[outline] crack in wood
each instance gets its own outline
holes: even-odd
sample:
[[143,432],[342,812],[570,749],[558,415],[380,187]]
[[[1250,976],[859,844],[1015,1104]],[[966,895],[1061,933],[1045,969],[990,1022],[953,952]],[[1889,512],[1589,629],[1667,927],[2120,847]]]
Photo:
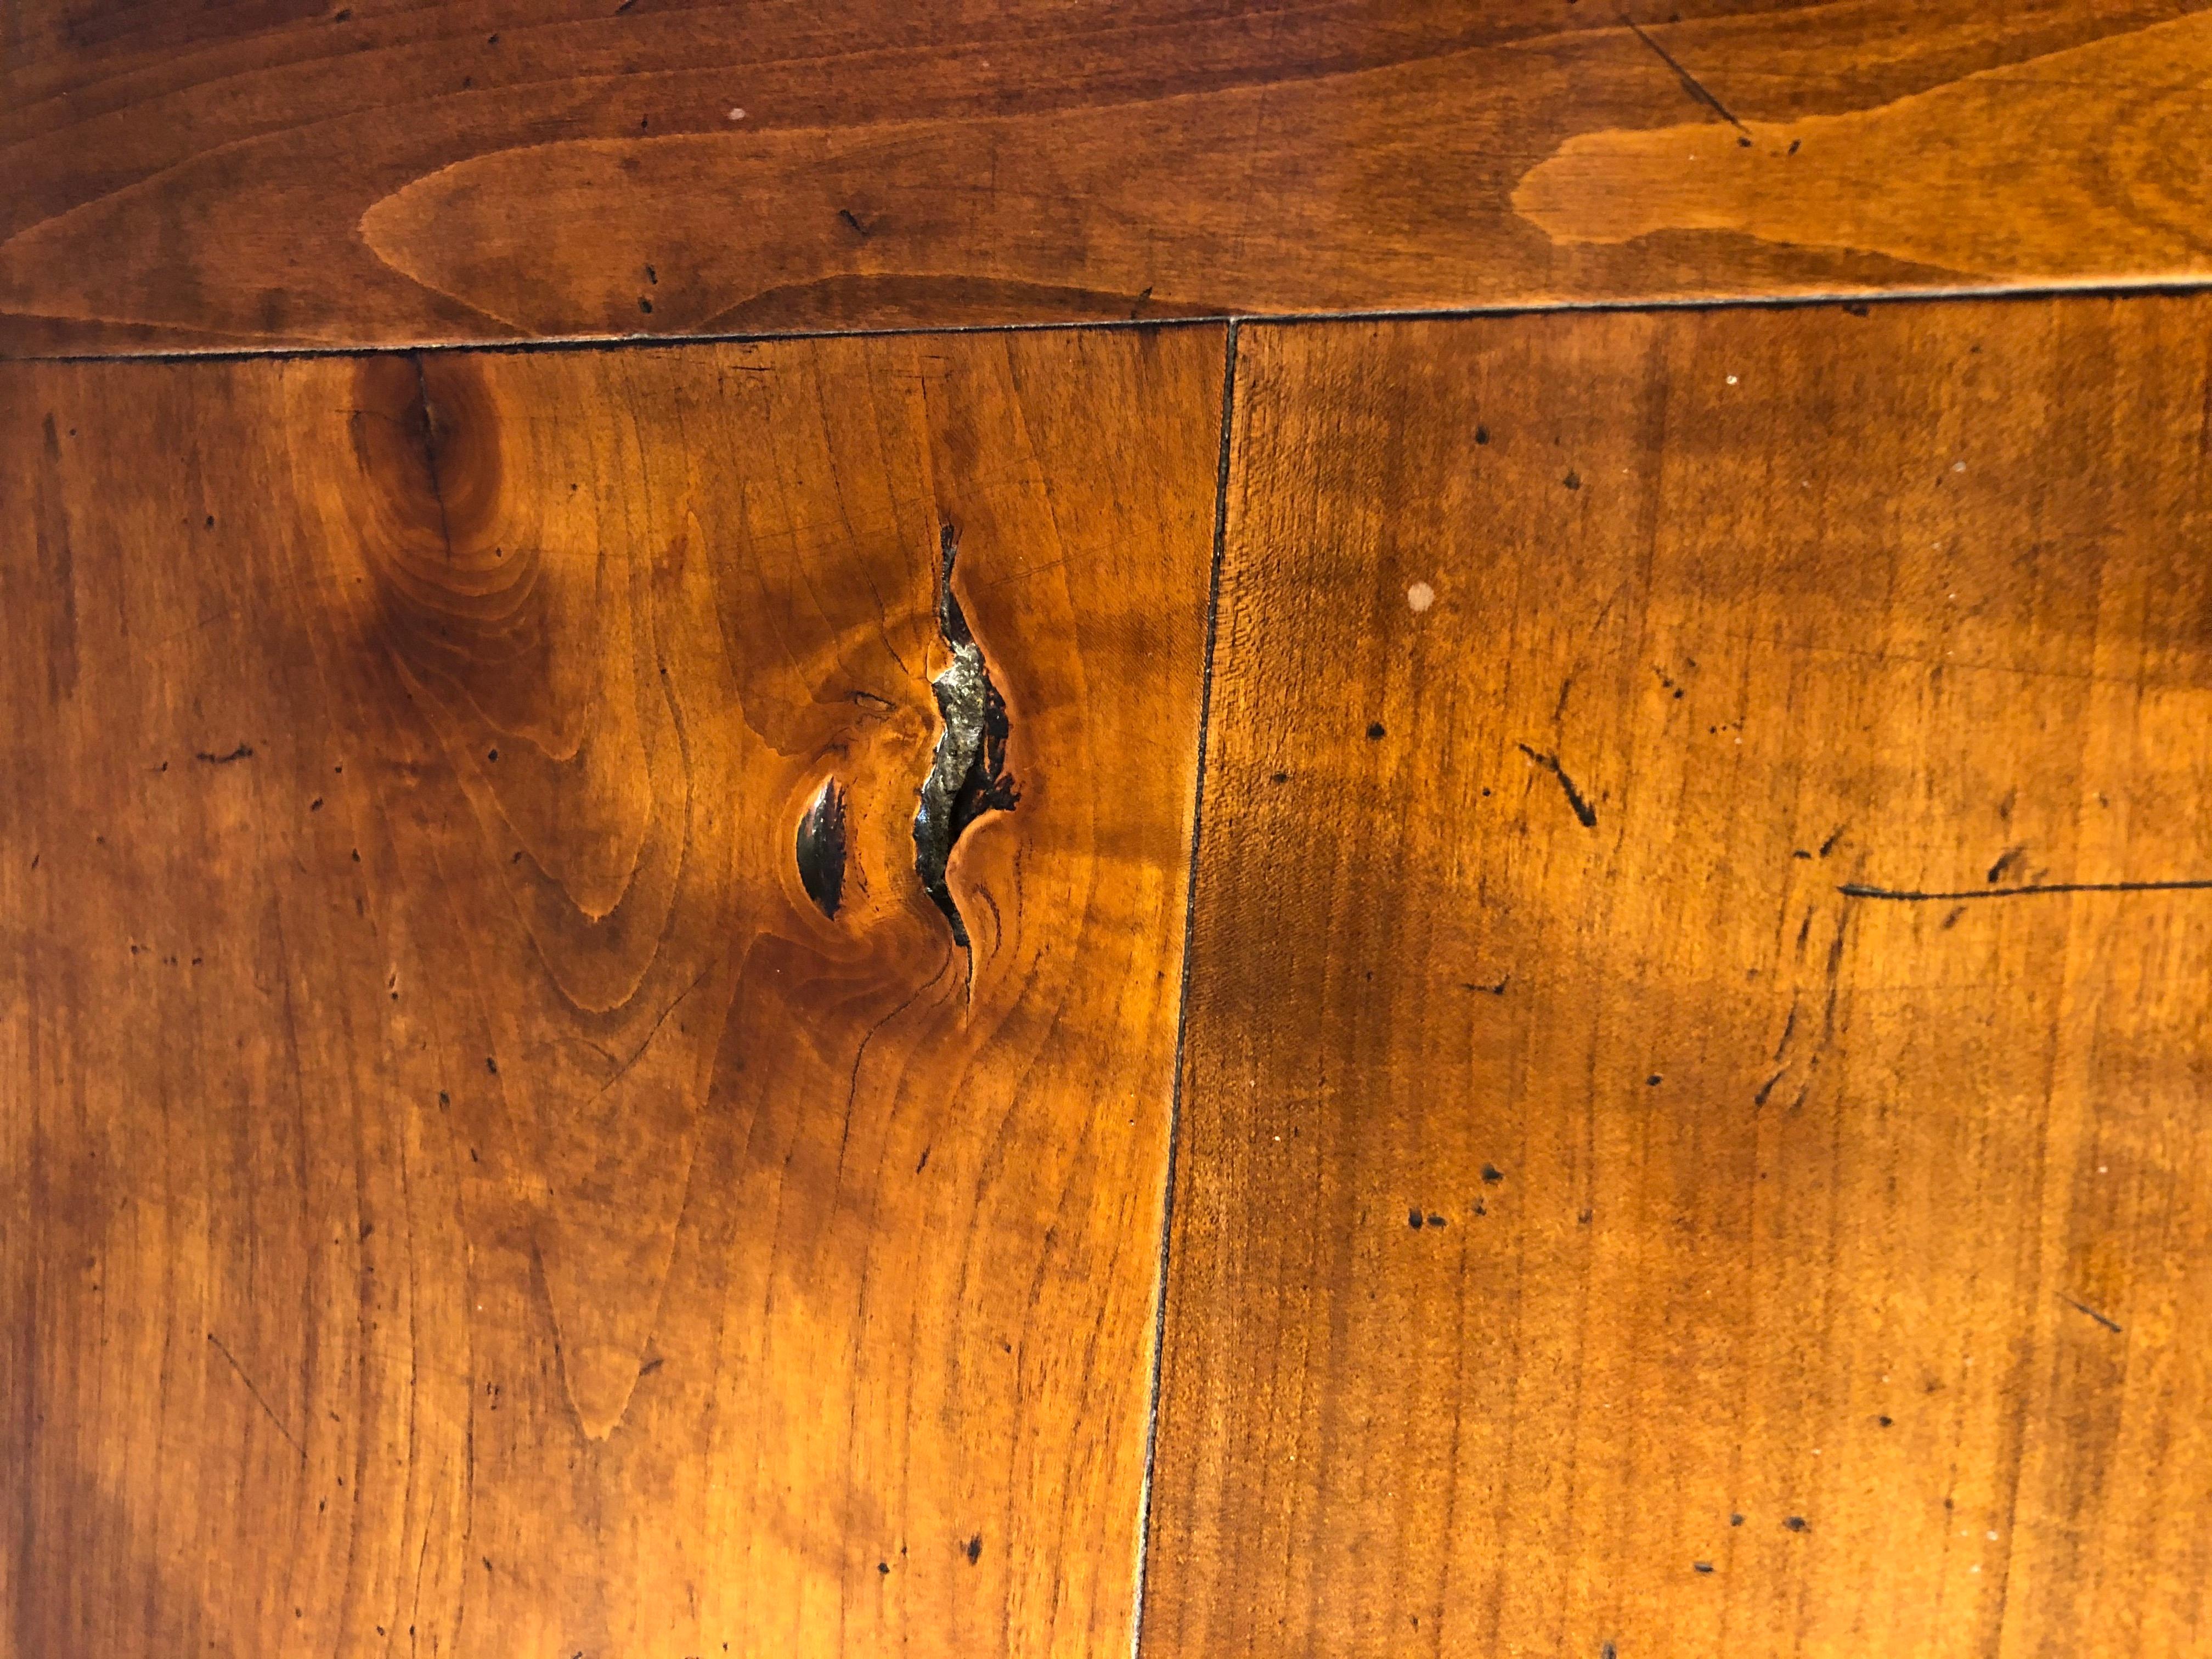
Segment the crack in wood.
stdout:
[[945,725],[935,748],[931,769],[921,787],[914,824],[917,872],[927,893],[948,921],[956,943],[968,948],[970,936],[946,881],[951,849],[970,824],[988,811],[1012,810],[1019,793],[1004,769],[1010,724],[1004,699],[993,682],[951,584],[958,550],[957,532],[950,525],[941,529],[937,605],[939,629],[953,660],[931,684]]

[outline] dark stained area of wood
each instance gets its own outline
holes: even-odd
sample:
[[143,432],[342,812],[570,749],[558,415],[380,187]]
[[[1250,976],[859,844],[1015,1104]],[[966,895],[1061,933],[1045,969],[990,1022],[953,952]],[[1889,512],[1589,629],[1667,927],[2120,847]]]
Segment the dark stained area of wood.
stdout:
[[1195,908],[1142,1651],[1147,1656],[1454,1655],[2177,1656],[2205,1650],[2212,1536],[2193,1522],[2212,1483],[2212,302],[2147,297],[1242,328]]
[[218,6],[15,0],[0,73],[0,353],[23,354],[794,331],[2087,283],[2212,276],[2205,94],[2212,21],[2192,0],[1701,0],[1629,9],[1575,0],[1432,0],[1406,6],[1315,0],[1263,9],[1203,0],[895,9],[869,0],[805,7],[538,0],[249,0]]
[[795,841],[795,854],[802,884],[808,896],[826,917],[835,918],[842,898],[846,853],[845,798],[834,776],[825,782],[801,818]]
[[[1218,454],[1222,330],[1188,328],[625,351],[5,367],[0,382],[0,1649],[14,1656],[343,1653],[1097,1655],[1129,1647]],[[1007,706],[1022,807],[971,824],[945,872],[971,935],[962,952],[913,872],[912,812],[937,734],[939,526],[960,525],[962,601]],[[793,853],[806,819],[824,856],[811,879]]]

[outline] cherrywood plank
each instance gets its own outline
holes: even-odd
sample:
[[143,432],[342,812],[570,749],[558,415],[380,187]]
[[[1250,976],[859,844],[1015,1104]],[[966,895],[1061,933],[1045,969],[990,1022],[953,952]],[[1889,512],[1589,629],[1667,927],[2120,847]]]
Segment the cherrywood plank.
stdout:
[[1146,1656],[2182,1656],[2212,1644],[2212,1544],[2195,1524],[2212,1489],[2212,822],[2211,304],[2146,299],[1630,314],[1243,330],[1205,791],[1144,1650]]
[[1320,0],[1259,9],[1216,0],[1015,0],[966,9],[588,0],[247,0],[220,6],[15,0],[0,25],[0,352],[35,353],[815,329],[2185,278],[2212,276],[2212,163],[2203,82],[2212,69],[2212,21],[2192,0],[1696,0],[1624,8],[1567,0],[1434,0],[1413,7]]
[[[12,1654],[1085,1655],[1127,1650],[1133,1600],[1219,424],[1223,333],[1206,328],[648,351],[16,367],[0,374],[0,675],[8,708],[0,817],[0,1648]],[[957,536],[953,590],[1005,708],[1012,809],[984,813],[953,846],[946,878],[973,947],[963,951],[916,875],[915,802],[941,729],[930,680],[952,660],[935,602],[943,528]],[[798,866],[799,823],[830,780],[844,804],[840,902],[826,915]]]

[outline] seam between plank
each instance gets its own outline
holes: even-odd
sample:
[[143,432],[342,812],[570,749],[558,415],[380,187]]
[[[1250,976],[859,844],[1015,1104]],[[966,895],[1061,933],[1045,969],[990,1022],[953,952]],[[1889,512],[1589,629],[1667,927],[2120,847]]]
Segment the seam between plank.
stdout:
[[664,350],[704,345],[1084,331],[1152,330],[1188,327],[1416,321],[1591,313],[1792,309],[1834,306],[2086,298],[2179,297],[2212,291],[2212,275],[1862,290],[1838,289],[1784,295],[1750,294],[1558,301],[1510,301],[1454,307],[1294,311],[1240,311],[1137,319],[1097,318],[987,324],[671,335],[574,335],[520,340],[458,339],[323,345],[222,347],[142,351],[0,354],[0,363],[76,363],[352,358],[419,353],[511,355],[563,351]]
[[1215,514],[1207,599],[1187,889],[1159,1243],[1158,1250],[1142,1481],[1140,1486],[1130,1632],[1131,1659],[1141,1652],[1164,1350],[1164,1339],[1196,914],[1199,867],[1213,677],[1226,533],[1226,511],[1232,448],[1239,322],[1232,319],[1226,328]]

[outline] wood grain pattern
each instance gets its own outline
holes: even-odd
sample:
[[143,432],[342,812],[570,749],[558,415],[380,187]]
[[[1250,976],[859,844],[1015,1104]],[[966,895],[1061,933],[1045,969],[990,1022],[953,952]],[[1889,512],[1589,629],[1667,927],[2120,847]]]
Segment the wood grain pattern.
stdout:
[[1144,1652],[1176,1656],[2184,1656],[2212,1648],[2205,1503],[2212,1481],[2212,638],[2209,304],[2154,299],[1633,314],[1243,330],[1206,788]]
[[[16,1656],[1090,1654],[1127,1646],[1132,1604],[1219,415],[1219,329],[592,353],[12,368],[0,377],[0,598],[9,788],[0,806],[0,1421],[7,1425],[0,1649]],[[1017,806],[982,817],[955,847],[948,878],[974,943],[963,952],[915,875],[914,806],[939,726],[929,681],[949,659],[934,607],[940,526],[957,532],[955,589],[1008,708]],[[842,903],[829,918],[801,886],[796,829],[827,779],[847,800]]]
[[1321,0],[1260,10],[1214,0],[1002,3],[913,15],[868,0],[803,8],[632,0],[252,0],[217,9],[91,0],[15,0],[0,20],[0,349],[10,353],[712,332],[1826,291],[2212,276],[2203,79],[2212,63],[2212,22],[2191,1],[1707,0],[1622,9],[1563,0],[1443,1],[1411,7]]

